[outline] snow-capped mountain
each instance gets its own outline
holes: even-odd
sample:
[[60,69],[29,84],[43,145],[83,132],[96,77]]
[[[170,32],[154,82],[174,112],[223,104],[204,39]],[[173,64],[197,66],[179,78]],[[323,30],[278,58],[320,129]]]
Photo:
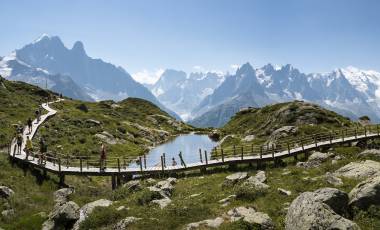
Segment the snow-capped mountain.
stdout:
[[204,98],[212,93],[224,80],[224,75],[219,73],[211,72],[204,73],[200,72],[187,74],[182,71],[168,69],[163,73],[158,81],[152,86],[150,88],[152,92],[158,99],[161,103],[181,116],[182,119],[187,120],[190,118],[190,114],[193,108],[195,108]]
[[[93,100],[107,100],[111,99],[117,101],[122,100],[128,97],[135,97],[147,100],[155,104],[177,118],[180,118],[175,113],[165,108],[148,89],[133,79],[123,68],[115,66],[100,59],[93,59],[87,55],[82,42],[77,41],[70,50],[65,46],[59,37],[46,35],[45,34],[36,40],[20,49],[14,51],[8,58],[4,58],[2,62],[12,59],[37,71],[43,71],[35,74],[35,76],[44,72],[56,76],[63,76],[70,77],[82,90],[84,94],[90,95]],[[15,78],[14,73],[20,71],[5,63],[1,68],[1,72],[6,76],[11,78]],[[35,82],[33,75],[25,74],[24,77],[17,79],[29,82]]]
[[39,68],[35,68],[17,59],[15,51],[10,56],[4,57],[0,62],[0,75],[1,75],[9,80],[22,81],[31,84],[36,85],[42,88],[47,88],[51,90],[62,94],[68,97],[81,100],[88,101],[94,101],[89,95],[85,93],[84,89],[77,85],[70,77],[66,75],[56,74],[51,74],[46,70]]
[[[373,71],[365,71],[350,67],[343,69],[337,69],[329,73],[319,74],[306,74],[302,73],[297,69],[290,65],[286,65],[279,68],[269,64],[261,68],[254,70],[251,65],[248,63],[240,67],[234,75],[227,77],[225,81],[210,95],[203,100],[192,112],[196,117],[191,123],[202,127],[209,126],[221,126],[225,124],[235,112],[244,107],[252,106],[259,107],[272,103],[296,100],[302,100],[316,103],[337,112],[354,119],[367,114],[373,121],[380,121],[380,112],[379,108],[380,98],[380,73]],[[216,115],[225,116],[215,118]],[[225,110],[228,106],[231,110]],[[210,119],[211,115],[215,119]]]

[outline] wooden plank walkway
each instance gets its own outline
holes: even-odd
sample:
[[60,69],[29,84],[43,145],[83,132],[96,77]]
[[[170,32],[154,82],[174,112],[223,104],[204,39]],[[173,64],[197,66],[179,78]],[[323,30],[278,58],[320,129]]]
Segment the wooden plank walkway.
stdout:
[[[364,141],[380,137],[379,130],[379,126],[376,126],[376,131],[365,128],[363,135],[358,129],[341,131],[342,136],[330,135],[321,135],[318,142],[315,135],[304,138],[311,141],[305,143],[301,140],[292,143],[292,148],[287,142],[287,148],[278,149],[274,148],[263,152],[261,147],[261,152],[254,153],[252,145],[252,154],[244,154],[243,147],[240,154],[235,152],[235,147],[233,152],[237,156],[229,156],[221,154],[218,159],[204,159],[194,163],[187,164],[184,162],[176,166],[163,166],[149,167],[143,166],[142,161],[140,167],[132,168],[121,165],[119,159],[113,159],[112,162],[108,162],[109,166],[104,170],[100,170],[99,166],[85,165],[85,160],[75,158],[75,162],[67,161],[68,164],[64,164],[64,158],[52,158],[42,165],[38,164],[38,158],[26,160],[26,154],[22,149],[21,154],[15,154],[16,143],[14,139],[10,145],[9,150],[10,159],[21,161],[34,167],[42,169],[62,176],[67,175],[113,176],[126,175],[131,176],[145,174],[157,174],[175,172],[196,170],[219,166],[246,163],[255,163],[260,164],[261,162],[274,161],[284,158],[296,156],[300,154],[321,148],[327,148],[337,144],[349,143],[359,141]],[[63,99],[61,99],[54,102],[42,104],[42,107],[49,112],[41,116],[40,121],[34,120],[33,123],[32,132],[29,134],[26,127],[23,134],[24,141],[22,147],[24,149],[27,136],[33,137],[40,126],[50,117],[55,115],[57,111],[48,106],[51,104],[59,102]],[[100,162],[96,158],[94,161]]]

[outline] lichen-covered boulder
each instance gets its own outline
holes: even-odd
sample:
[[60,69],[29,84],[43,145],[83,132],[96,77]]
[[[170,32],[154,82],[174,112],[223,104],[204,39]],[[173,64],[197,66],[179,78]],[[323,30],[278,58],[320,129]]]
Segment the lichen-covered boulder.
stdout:
[[256,212],[253,208],[249,207],[238,207],[232,209],[227,212],[227,214],[232,222],[240,220],[242,220],[246,222],[260,226],[261,229],[274,229],[274,224],[271,218],[265,213],[260,212]]
[[375,161],[369,160],[365,160],[367,161],[356,162],[352,162],[344,166],[337,170],[336,170],[334,174],[339,177],[344,177],[358,179],[365,179],[379,174],[380,170],[380,163]]
[[15,194],[13,190],[6,186],[0,186],[0,197],[3,198],[7,199],[14,195]]
[[54,192],[54,201],[57,203],[65,203],[70,199],[68,199],[70,195],[74,193],[74,188],[63,188]]
[[349,194],[350,200],[349,205],[351,208],[355,207],[359,209],[364,210],[368,209],[371,205],[380,205],[380,176],[370,178],[364,181],[363,181],[354,187]]
[[224,186],[232,186],[238,183],[239,182],[240,182],[247,178],[248,176],[247,172],[238,172],[233,174],[232,174],[226,177],[224,182],[223,185]]
[[138,221],[142,220],[142,218],[138,218],[131,216],[129,217],[127,217],[124,219],[115,224],[115,227],[114,225],[113,230],[124,230],[128,229],[128,226]]

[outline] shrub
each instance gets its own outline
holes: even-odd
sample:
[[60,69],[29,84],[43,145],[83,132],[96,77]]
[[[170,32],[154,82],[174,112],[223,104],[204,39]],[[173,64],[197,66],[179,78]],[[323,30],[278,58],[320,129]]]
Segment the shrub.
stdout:
[[122,218],[123,218],[123,214],[112,207],[96,207],[86,220],[81,223],[80,228],[81,230],[88,229],[97,229],[101,226],[105,226],[110,225],[116,223]]
[[235,192],[237,200],[238,199],[250,200],[254,200],[257,198],[266,194],[266,190],[264,189],[259,189],[252,187],[254,186],[249,186],[243,184],[235,188]]
[[82,103],[83,104],[78,105],[76,108],[82,111],[87,113],[89,111],[87,106],[86,105]]
[[152,201],[152,200],[156,199],[160,199],[161,197],[161,195],[157,192],[153,192],[148,189],[143,189],[138,195],[137,199],[137,203],[140,205],[145,205]]

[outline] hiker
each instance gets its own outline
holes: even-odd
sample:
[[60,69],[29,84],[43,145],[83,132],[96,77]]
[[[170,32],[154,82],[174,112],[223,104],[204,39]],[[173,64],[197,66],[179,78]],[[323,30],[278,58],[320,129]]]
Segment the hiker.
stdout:
[[40,121],[40,114],[39,110],[36,110],[35,112],[37,120],[36,119],[36,123],[37,125]]
[[27,136],[26,145],[26,158],[24,159],[28,160],[28,156],[32,153],[33,147],[32,142],[29,137],[30,136]]
[[16,133],[19,134],[23,134],[24,128],[21,124],[21,122],[19,121],[17,126],[16,127]]
[[39,145],[40,143],[40,152],[38,162],[38,164],[43,164],[45,162],[46,164],[46,158],[47,146],[45,141],[43,137],[41,137],[40,140]]
[[104,171],[106,167],[105,162],[106,164],[106,148],[104,143],[101,143],[100,156],[100,170],[103,171]]
[[23,137],[21,133],[18,133],[16,138],[17,148],[17,153],[18,155],[21,154],[21,150],[23,141]]
[[177,163],[174,157],[172,159],[172,166],[177,166]]
[[31,134],[32,132],[32,119],[30,118],[29,117],[27,121],[28,129],[29,133],[27,134]]

